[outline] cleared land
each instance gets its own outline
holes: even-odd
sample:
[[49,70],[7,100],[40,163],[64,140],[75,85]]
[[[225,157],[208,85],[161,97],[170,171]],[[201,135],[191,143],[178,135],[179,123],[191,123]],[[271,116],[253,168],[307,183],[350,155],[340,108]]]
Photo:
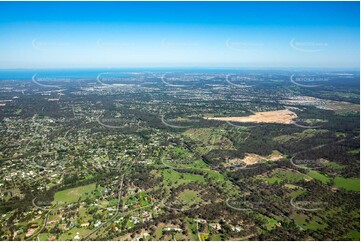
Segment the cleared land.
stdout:
[[360,179],[356,178],[350,178],[336,177],[334,181],[336,187],[344,189],[350,191],[360,191]]
[[190,206],[191,205],[201,202],[203,200],[200,197],[199,193],[196,191],[191,190],[187,189],[188,190],[182,191],[179,195],[180,199],[186,204]]
[[56,202],[69,202],[69,203],[73,202],[77,202],[79,198],[84,197],[88,195],[93,191],[97,188],[96,187],[95,183],[84,186],[81,186],[65,190],[55,193],[54,200]]
[[303,174],[302,173],[290,170],[282,169],[278,168],[280,169],[276,169],[269,174],[267,175],[260,175],[255,178],[261,180],[262,180],[270,184],[280,183],[285,182],[289,182],[293,183],[298,182],[302,180],[306,180],[308,179],[307,175]]
[[293,119],[297,118],[297,114],[287,109],[283,110],[271,111],[262,112],[258,112],[252,115],[243,117],[207,117],[204,119],[210,120],[227,121],[231,122],[256,123],[271,123],[288,124],[292,124],[294,123]]
[[249,165],[253,165],[261,162],[268,161],[275,161],[279,160],[283,158],[283,156],[280,152],[276,151],[274,151],[268,156],[261,156],[257,154],[250,153],[246,153],[244,158],[242,159],[237,158],[231,159],[225,164],[223,164],[227,167],[228,166],[242,165],[243,164]]

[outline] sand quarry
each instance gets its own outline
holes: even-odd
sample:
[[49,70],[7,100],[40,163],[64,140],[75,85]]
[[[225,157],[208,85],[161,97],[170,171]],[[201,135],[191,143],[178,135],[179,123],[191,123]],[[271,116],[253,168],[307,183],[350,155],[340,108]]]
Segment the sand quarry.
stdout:
[[237,158],[231,159],[225,164],[223,165],[226,167],[239,165],[244,164],[249,165],[253,165],[261,162],[268,161],[275,161],[279,160],[283,158],[283,155],[280,153],[276,151],[274,151],[271,155],[264,157],[266,156],[261,156],[256,154],[248,153],[246,153],[244,158],[242,159]]
[[297,114],[287,109],[283,110],[271,111],[262,112],[258,112],[254,114],[249,116],[239,117],[208,117],[204,119],[211,120],[225,121],[234,122],[241,122],[246,123],[250,122],[257,123],[269,123],[288,124],[292,124],[294,123],[293,119],[297,118]]

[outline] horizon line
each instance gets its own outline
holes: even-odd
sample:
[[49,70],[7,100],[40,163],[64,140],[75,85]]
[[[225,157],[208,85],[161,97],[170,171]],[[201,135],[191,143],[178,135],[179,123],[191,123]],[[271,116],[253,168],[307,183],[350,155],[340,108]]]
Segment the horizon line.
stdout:
[[284,70],[291,69],[304,69],[323,70],[321,69],[330,70],[356,70],[360,71],[361,67],[276,67],[278,66],[270,67],[236,67],[214,66],[215,67],[209,66],[191,66],[187,67],[181,66],[127,66],[125,67],[28,67],[6,68],[1,68],[0,66],[0,71],[11,70],[86,70],[109,69],[160,69],[158,68],[165,69],[208,69],[212,70],[221,69],[219,70],[226,69],[232,69],[236,70],[253,69],[261,70],[274,69]]

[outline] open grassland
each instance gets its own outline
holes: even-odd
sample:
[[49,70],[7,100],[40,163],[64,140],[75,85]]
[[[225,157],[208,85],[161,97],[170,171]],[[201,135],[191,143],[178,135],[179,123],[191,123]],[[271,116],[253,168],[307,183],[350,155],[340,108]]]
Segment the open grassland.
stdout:
[[197,142],[196,145],[196,149],[197,153],[201,154],[205,154],[211,151],[212,150],[229,150],[234,149],[232,141],[227,138],[227,133],[226,131],[221,129],[207,128],[200,128],[198,129],[190,129],[185,132],[184,133],[185,136]]
[[332,169],[336,170],[340,170],[346,168],[347,166],[339,164],[335,162],[323,162],[325,163],[321,163],[321,165],[332,168]]
[[325,184],[329,183],[331,180],[331,178],[326,175],[323,174],[317,171],[313,170],[308,170],[310,171],[306,174],[309,176],[315,179],[320,181]]
[[171,169],[166,169],[168,170],[163,170],[162,174],[163,176],[163,182],[167,184],[169,184],[170,182],[171,185],[176,187],[180,185],[185,184],[192,182],[205,182],[205,180],[203,176],[195,174],[185,173],[181,173],[175,170]]
[[197,191],[189,190],[188,189],[183,191],[179,194],[179,197],[181,200],[183,202],[189,206],[190,206],[197,203],[202,201],[201,197],[200,196]]
[[268,216],[261,214],[257,214],[259,217],[265,220],[266,220],[266,228],[267,230],[271,230],[275,228],[275,227],[278,222],[276,219],[268,217]]
[[307,214],[297,213],[293,213],[292,216],[294,219],[297,225],[301,227],[303,229],[307,229],[314,230],[323,229],[327,227],[327,224],[323,223],[321,218],[317,216],[314,216],[308,217]]
[[256,178],[262,180],[270,184],[280,183],[285,182],[294,183],[308,178],[307,175],[305,175],[301,173],[289,170],[281,169],[275,169],[270,175],[266,176],[265,175],[259,176]]
[[[163,183],[166,187],[168,186],[177,187],[181,185],[186,184],[190,182],[204,182],[208,179],[212,182],[217,183],[222,185],[227,193],[232,195],[238,194],[237,188],[222,174],[218,171],[210,169],[206,163],[201,160],[197,160],[189,162],[184,163],[179,161],[165,160],[163,158],[163,165],[170,168],[162,171]],[[193,171],[204,173],[202,175],[198,174],[192,174],[192,170]]]
[[281,135],[274,138],[274,140],[280,143],[294,142],[303,140],[304,139],[312,138],[318,134],[326,133],[328,132],[327,130],[317,129],[306,129],[301,132],[297,132],[289,135]]
[[356,178],[350,178],[336,177],[334,180],[335,185],[337,188],[341,188],[350,191],[360,191],[360,179]]
[[87,185],[73,188],[72,188],[55,193],[54,198],[54,202],[65,202],[69,203],[76,202],[80,199],[78,198],[83,198],[90,194],[90,193],[96,189],[96,187],[95,183]]
[[351,231],[346,234],[343,238],[343,240],[349,240],[356,241],[360,241],[360,231],[359,231],[353,230],[355,231]]

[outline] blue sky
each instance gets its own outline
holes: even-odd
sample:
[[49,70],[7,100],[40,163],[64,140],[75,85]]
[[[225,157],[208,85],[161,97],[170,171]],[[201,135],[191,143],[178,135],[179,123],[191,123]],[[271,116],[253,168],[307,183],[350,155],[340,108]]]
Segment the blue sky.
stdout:
[[0,2],[0,68],[76,68],[169,67],[221,67],[244,68],[250,67],[263,68],[359,68],[360,49],[359,2],[353,2],[135,2]]

